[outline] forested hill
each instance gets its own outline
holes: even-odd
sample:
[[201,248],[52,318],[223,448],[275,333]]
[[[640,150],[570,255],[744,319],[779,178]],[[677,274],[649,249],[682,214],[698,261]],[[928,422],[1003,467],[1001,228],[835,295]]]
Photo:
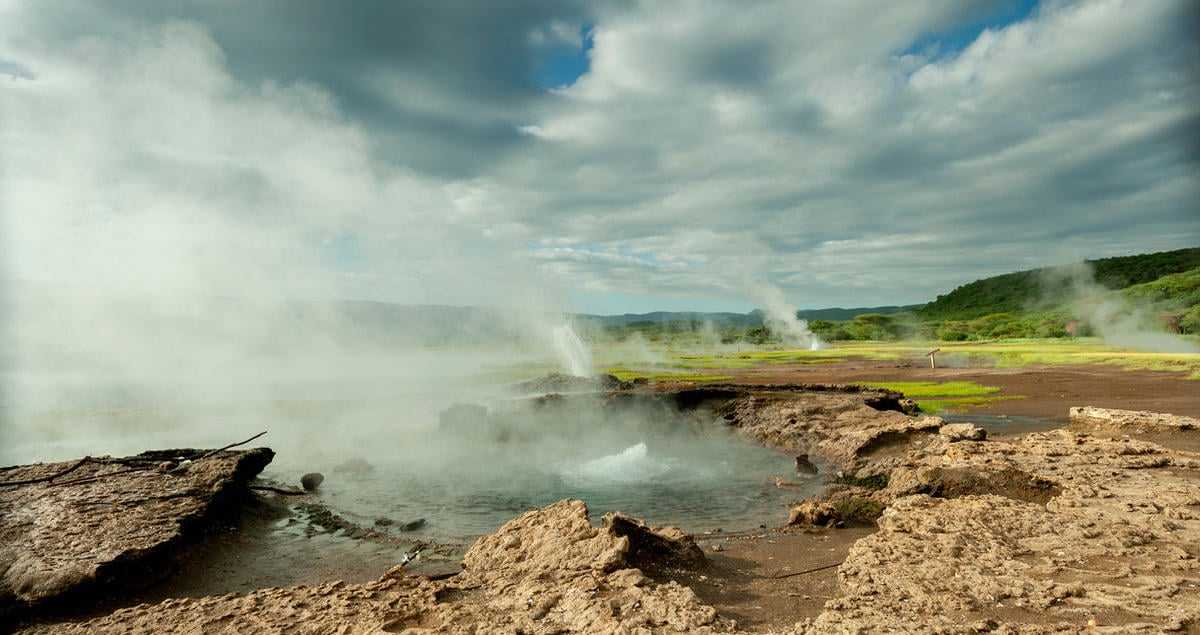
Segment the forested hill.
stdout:
[[[1071,293],[1080,282],[1078,272],[1087,270],[1076,265],[1067,265],[1015,272],[978,280],[957,288],[916,310],[917,316],[930,321],[953,320],[968,320],[999,313],[1014,313],[1052,306]],[[1184,272],[1200,267],[1200,248],[1188,248],[1173,251],[1084,261],[1091,271],[1095,283],[1106,289],[1115,290],[1154,281],[1166,275]]]

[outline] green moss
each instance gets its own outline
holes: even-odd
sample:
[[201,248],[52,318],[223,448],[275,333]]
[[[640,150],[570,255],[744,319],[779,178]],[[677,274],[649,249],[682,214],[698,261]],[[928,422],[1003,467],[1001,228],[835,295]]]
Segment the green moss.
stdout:
[[849,523],[866,524],[875,523],[885,509],[884,505],[875,500],[849,497],[830,501],[832,505],[838,512],[844,521]]
[[831,483],[860,487],[877,490],[886,488],[889,482],[889,476],[886,474],[878,474],[864,477],[849,476],[847,475],[836,476],[831,479]]

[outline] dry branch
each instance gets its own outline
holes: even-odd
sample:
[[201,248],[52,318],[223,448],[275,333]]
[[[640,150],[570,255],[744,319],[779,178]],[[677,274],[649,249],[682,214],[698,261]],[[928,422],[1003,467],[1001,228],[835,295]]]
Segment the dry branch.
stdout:
[[828,569],[840,566],[844,562],[840,562],[832,564],[809,569],[803,571],[784,574],[773,576],[773,579],[779,579],[803,575]]
[[207,452],[196,459],[197,461],[208,457],[231,448],[246,444],[266,434],[268,431],[263,431],[241,442],[233,443],[218,449]]
[[48,476],[36,478],[17,481],[0,482],[0,487],[7,486],[17,486],[33,484],[50,481],[70,473],[77,469],[86,463],[95,460],[88,456],[80,460],[71,466],[54,474]]

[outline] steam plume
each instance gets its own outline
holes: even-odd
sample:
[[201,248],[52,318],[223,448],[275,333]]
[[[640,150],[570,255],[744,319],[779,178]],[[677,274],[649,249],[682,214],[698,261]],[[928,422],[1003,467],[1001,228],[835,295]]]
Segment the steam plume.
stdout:
[[810,330],[806,321],[797,318],[794,308],[788,304],[781,290],[773,285],[761,284],[752,289],[757,300],[763,303],[765,326],[787,345],[817,350],[824,348],[824,343]]
[[1100,337],[1109,345],[1151,352],[1174,353],[1200,353],[1200,347],[1179,336],[1157,330],[1152,327],[1157,321],[1153,307],[1131,303],[1118,293],[1105,288],[1095,281],[1093,268],[1085,262],[1048,269],[1043,287],[1049,290],[1059,290],[1065,297],[1043,299],[1047,304],[1067,300],[1075,317],[1091,326]]

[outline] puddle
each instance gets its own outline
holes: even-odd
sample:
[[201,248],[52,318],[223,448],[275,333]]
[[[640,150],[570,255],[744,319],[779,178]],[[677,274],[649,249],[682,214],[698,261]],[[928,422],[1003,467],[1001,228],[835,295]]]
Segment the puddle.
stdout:
[[972,423],[986,431],[990,435],[1013,436],[1064,428],[1066,424],[1039,418],[1019,416],[979,414],[946,414],[939,416],[947,423]]

